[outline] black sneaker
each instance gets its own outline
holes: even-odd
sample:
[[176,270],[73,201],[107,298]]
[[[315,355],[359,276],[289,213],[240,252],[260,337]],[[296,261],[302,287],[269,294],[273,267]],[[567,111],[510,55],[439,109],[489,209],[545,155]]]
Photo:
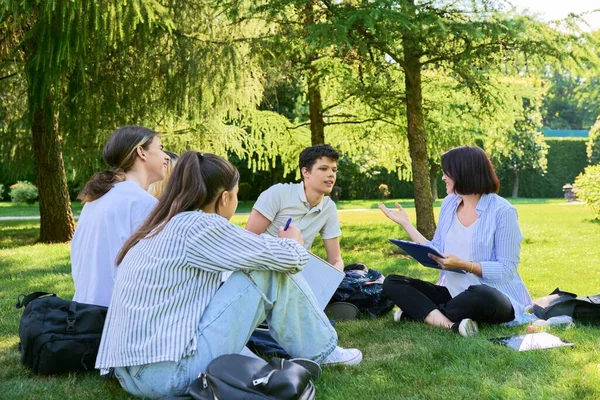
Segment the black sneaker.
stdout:
[[293,358],[288,360],[303,367],[310,372],[313,381],[319,380],[322,374],[322,370],[319,364],[314,361],[308,359],[302,358]]
[[478,332],[478,326],[476,322],[468,318],[467,318],[453,324],[451,329],[454,332],[464,337],[470,337],[475,336]]
[[324,311],[328,318],[335,320],[350,320],[355,319],[358,315],[360,311],[354,304],[343,302],[336,302],[330,304],[326,307]]

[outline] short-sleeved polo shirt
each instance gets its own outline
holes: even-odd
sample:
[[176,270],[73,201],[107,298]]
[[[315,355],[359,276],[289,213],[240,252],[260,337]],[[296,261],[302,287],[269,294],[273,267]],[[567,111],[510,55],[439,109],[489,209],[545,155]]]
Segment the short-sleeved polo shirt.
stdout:
[[253,208],[259,212],[271,222],[266,232],[272,236],[278,237],[278,230],[280,226],[285,226],[288,218],[292,217],[292,223],[301,230],[304,240],[304,247],[309,251],[318,232],[324,240],[335,238],[341,236],[341,231],[335,203],[328,196],[324,196],[321,202],[312,208],[305,197],[304,182],[298,183],[276,184],[265,191],[260,195]]

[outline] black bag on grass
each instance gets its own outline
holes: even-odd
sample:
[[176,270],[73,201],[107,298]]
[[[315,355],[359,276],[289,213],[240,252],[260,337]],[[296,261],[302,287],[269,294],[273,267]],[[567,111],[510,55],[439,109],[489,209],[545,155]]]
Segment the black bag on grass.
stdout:
[[94,368],[107,311],[107,307],[85,304],[62,299],[52,293],[40,292],[35,292],[26,296],[20,295],[15,308],[25,307],[20,323],[19,329],[21,362],[38,374],[43,375],[57,374],[75,371],[92,371]]
[[533,300],[533,310],[536,316],[543,319],[547,319],[555,316],[566,315],[571,316],[575,321],[600,323],[600,295],[588,296],[578,296],[574,293],[566,292],[556,288],[550,295]]
[[194,400],[233,399],[258,400],[264,399],[279,400],[311,400],[315,398],[316,391],[312,382],[310,372],[302,366],[291,361],[273,357],[269,362],[237,354],[229,354],[220,356],[210,362],[205,373],[201,374],[198,379],[194,380],[190,386],[190,395]]
[[383,284],[384,276],[376,270],[367,268],[364,264],[357,263],[348,265],[344,268],[345,276],[342,282],[334,294],[329,304],[340,302],[350,303],[356,306],[359,310],[373,317],[384,315],[394,308],[394,303],[383,294]]

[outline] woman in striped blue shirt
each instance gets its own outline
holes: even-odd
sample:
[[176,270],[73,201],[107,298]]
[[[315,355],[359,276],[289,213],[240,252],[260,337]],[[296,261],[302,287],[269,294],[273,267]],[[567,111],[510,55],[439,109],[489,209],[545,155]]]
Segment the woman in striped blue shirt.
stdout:
[[[239,174],[232,164],[217,155],[186,152],[178,161],[157,206],[143,224],[124,245],[117,259],[119,268],[95,367],[104,371],[115,367],[115,374],[126,391],[136,396],[153,397],[180,395],[186,393],[189,385],[206,367],[210,361],[222,354],[239,353],[258,324],[266,319],[274,338],[294,357],[306,358],[322,364],[357,364],[363,359],[360,350],[337,348],[337,334],[317,303],[305,280],[295,273],[303,268],[308,258],[299,229],[291,225],[287,230],[280,229],[278,238],[267,235],[256,235],[228,222],[236,210]],[[221,288],[221,272],[235,271]]]
[[482,149],[472,146],[462,146],[444,153],[441,158],[443,177],[448,195],[442,203],[438,225],[432,241],[428,241],[411,223],[405,210],[396,202],[397,212],[380,205],[381,209],[387,217],[401,225],[414,242],[430,245],[440,251],[445,258],[429,255],[441,266],[440,278],[436,285],[420,280],[398,275],[388,276],[384,283],[384,292],[399,308],[393,317],[397,321],[405,317],[452,330],[464,336],[475,335],[478,330],[476,321],[487,323],[504,323],[520,319],[531,302],[530,296],[517,270],[519,261],[522,237],[515,208],[508,201],[497,195],[499,182],[490,160]]

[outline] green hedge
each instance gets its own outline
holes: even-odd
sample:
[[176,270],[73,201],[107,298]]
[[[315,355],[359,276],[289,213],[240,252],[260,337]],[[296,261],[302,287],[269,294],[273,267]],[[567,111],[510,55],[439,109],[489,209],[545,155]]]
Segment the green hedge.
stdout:
[[[523,172],[520,178],[520,197],[540,198],[555,197],[564,197],[562,186],[567,183],[573,183],[576,176],[583,172],[587,165],[586,138],[545,138],[549,146],[548,153],[548,170],[545,176],[540,176],[534,172]],[[413,198],[413,182],[400,181],[396,173],[381,169],[370,170],[368,176],[361,172],[361,166],[352,162],[346,158],[342,158],[339,163],[339,170],[337,184],[342,188],[341,199],[347,200],[360,199],[375,199],[379,198],[378,186],[383,183],[389,186],[390,198]],[[275,182],[290,182],[295,180],[293,174],[283,178],[283,169],[279,162],[271,172],[261,171],[254,172],[246,168],[247,162],[232,156],[231,160],[240,171],[240,182],[249,183],[248,196],[250,200],[256,199],[260,193],[269,187]],[[501,178],[501,195],[509,197],[512,193],[512,177]],[[16,180],[6,174],[4,168],[0,168],[0,181],[6,188]],[[69,182],[70,193],[74,198],[85,182]],[[445,196],[444,185],[439,175],[438,180],[438,192],[440,197]],[[29,172],[20,178],[35,182],[33,173]],[[5,199],[9,193],[4,193]]]
[[[564,195],[562,188],[566,183],[573,183],[576,177],[583,172],[587,165],[586,144],[586,138],[545,138],[546,142],[549,146],[547,155],[548,163],[547,173],[543,176],[531,171],[525,171],[520,175],[519,196],[533,198],[563,197]],[[513,181],[512,177],[506,177],[501,179],[501,188],[500,195],[509,197],[512,193]]]

